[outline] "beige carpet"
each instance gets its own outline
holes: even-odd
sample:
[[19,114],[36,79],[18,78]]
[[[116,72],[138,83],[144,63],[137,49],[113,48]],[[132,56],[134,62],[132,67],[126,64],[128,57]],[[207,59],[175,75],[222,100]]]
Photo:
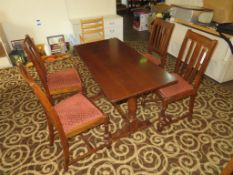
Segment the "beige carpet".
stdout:
[[[193,121],[184,120],[171,126],[159,134],[156,130],[156,125],[161,105],[159,98],[152,94],[148,97],[154,99],[155,102],[147,103],[145,108],[139,106],[137,112],[138,118],[142,120],[149,119],[155,124],[149,128],[126,137],[113,143],[111,150],[104,149],[82,161],[78,162],[70,167],[68,172],[64,173],[63,166],[63,158],[61,146],[58,137],[56,137],[55,145],[51,148],[49,145],[45,116],[42,108],[30,88],[20,76],[16,68],[0,69],[0,174],[6,175],[47,174],[51,175],[54,174],[81,175],[85,174],[96,175],[153,175],[157,174],[168,175],[168,174],[175,175],[198,175],[202,174],[219,175],[223,167],[233,156],[233,92],[229,91],[209,78],[205,77],[202,83],[197,97],[195,103]],[[77,66],[87,89],[87,95],[91,96],[98,93],[99,88],[93,80],[87,69],[77,56],[64,61],[48,64],[49,71],[54,71],[70,67]],[[111,120],[111,132],[115,131],[122,126],[124,122],[119,114],[107,100],[103,98],[95,102],[97,105],[108,114]],[[85,133],[94,145],[103,143],[103,138],[104,128],[100,127]],[[70,141],[72,156],[79,154],[88,150],[78,136]],[[188,100],[185,100],[178,103],[170,104],[168,113],[178,115],[185,112]],[[145,43],[135,42],[127,42],[132,46],[141,52],[145,50]],[[167,69],[171,71],[174,66],[174,58],[169,58]],[[33,67],[28,70],[37,80],[38,78]],[[121,107],[127,112],[127,105],[122,103]],[[57,99],[65,98],[65,96],[59,96]]]

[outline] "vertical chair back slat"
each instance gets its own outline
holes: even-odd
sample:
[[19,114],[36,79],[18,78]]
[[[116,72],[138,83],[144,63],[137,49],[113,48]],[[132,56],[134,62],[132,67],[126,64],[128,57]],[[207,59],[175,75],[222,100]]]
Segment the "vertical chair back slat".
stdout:
[[189,58],[187,56],[187,60],[185,60],[187,66],[185,68],[183,74],[183,78],[186,80],[188,80],[190,72],[195,68],[195,65],[198,59],[199,52],[201,47],[201,45],[197,43],[195,46],[191,55]]
[[187,74],[186,80],[187,78],[190,84],[194,79],[197,73],[200,69],[202,64],[201,63],[201,59],[206,55],[204,54],[208,51],[204,48],[202,48],[200,52],[199,57],[195,63],[195,65],[189,69],[189,71]]

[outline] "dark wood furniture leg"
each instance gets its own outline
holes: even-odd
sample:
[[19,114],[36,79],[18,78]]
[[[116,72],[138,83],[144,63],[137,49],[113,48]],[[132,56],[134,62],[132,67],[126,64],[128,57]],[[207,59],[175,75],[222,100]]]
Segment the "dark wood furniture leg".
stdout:
[[159,121],[157,125],[158,131],[159,132],[161,132],[165,126],[169,126],[170,125],[172,121],[170,116],[165,114],[166,110],[168,106],[168,103],[165,101],[161,102],[163,103],[162,105],[162,109],[159,117]]
[[116,108],[123,117],[125,118],[126,122],[122,129],[121,129],[117,131],[113,134],[112,135],[112,141],[114,141],[121,138],[129,135],[130,134],[148,127],[152,124],[149,120],[142,121],[137,119],[136,117],[137,103],[137,98],[135,97],[131,97],[133,98],[128,99],[128,115],[126,118],[125,115],[118,105]]

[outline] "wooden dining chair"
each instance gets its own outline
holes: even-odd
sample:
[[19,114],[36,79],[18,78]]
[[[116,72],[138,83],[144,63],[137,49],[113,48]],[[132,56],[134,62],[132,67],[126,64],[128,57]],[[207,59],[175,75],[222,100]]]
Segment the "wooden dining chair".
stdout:
[[34,43],[33,42],[29,35],[26,35],[24,42],[24,48],[29,58],[32,62],[34,65],[42,83],[47,93],[51,95],[55,95],[59,94],[72,92],[81,91],[83,90],[82,85],[82,83],[79,74],[75,68],[71,68],[52,73],[47,73],[47,71],[44,65],[43,61],[40,57],[40,55],[37,50]]
[[[212,40],[206,37],[192,31],[188,30],[185,37],[176,61],[175,70],[173,74],[177,78],[177,83],[173,85],[158,90],[158,94],[162,100],[162,108],[159,119],[158,126],[158,131],[162,131],[164,127],[183,118],[188,117],[191,119],[193,113],[194,101],[202,78],[217,43],[217,40]],[[188,113],[184,115],[177,119],[173,120],[171,116],[164,114],[167,108],[169,103],[186,98],[190,97],[189,105],[189,109]]]
[[97,41],[104,40],[105,36],[104,29],[104,18],[102,17],[100,17],[98,18],[80,19],[81,27],[80,42],[83,43],[88,43]]
[[[165,67],[167,56],[167,51],[169,43],[172,33],[174,26],[174,24],[166,21],[160,18],[155,18],[152,23],[151,26],[151,32],[148,45],[148,53],[144,53],[143,56],[149,60],[152,63],[163,68]],[[144,107],[146,106],[146,102],[152,100],[146,100],[147,94],[143,94],[142,97],[141,105]],[[153,55],[153,53],[157,54],[160,57],[158,58]]]
[[[166,21],[162,19],[158,18],[157,18],[153,21],[152,25],[151,32],[149,40],[148,49],[148,53],[143,54],[147,59],[156,65],[158,65],[162,67],[164,67],[166,63],[167,53],[167,51],[169,43],[174,26],[174,24]],[[153,52],[157,54],[160,58],[158,58],[152,55]]]
[[233,156],[231,159],[221,173],[221,175],[233,175]]
[[[109,121],[108,117],[103,114],[96,106],[83,95],[79,93],[59,102],[54,106],[49,99],[28,73],[22,64],[18,64],[19,70],[22,76],[28,83],[33,90],[35,94],[38,98],[45,112],[49,130],[50,142],[51,147],[54,141],[54,132],[53,128],[55,128],[57,131],[62,145],[64,157],[64,167],[66,172],[68,170],[68,166],[76,161],[83,159],[86,157],[107,146],[109,148],[111,143],[110,140],[110,134],[108,131],[108,125]],[[70,154],[69,150],[69,146],[68,139],[77,135],[79,134],[84,141],[88,147],[88,152],[79,156],[71,161],[68,154]],[[105,139],[105,143],[95,148],[88,142],[88,139],[83,136],[82,133],[90,129],[97,127],[102,124],[106,125],[105,126],[105,133],[104,135]]]

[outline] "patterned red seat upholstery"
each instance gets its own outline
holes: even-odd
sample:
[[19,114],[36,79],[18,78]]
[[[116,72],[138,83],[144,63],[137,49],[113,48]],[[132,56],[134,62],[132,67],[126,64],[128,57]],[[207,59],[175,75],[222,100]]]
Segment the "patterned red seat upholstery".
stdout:
[[[22,76],[28,83],[37,97],[44,109],[48,127],[49,133],[50,143],[51,147],[54,143],[55,134],[54,129],[56,129],[61,142],[64,158],[64,167],[66,172],[68,170],[68,166],[79,160],[83,159],[88,156],[107,146],[109,149],[111,145],[111,135],[108,128],[109,121],[108,117],[104,115],[104,113],[95,106],[95,104],[90,101],[86,97],[79,93],[61,101],[55,105],[52,102],[50,94],[46,93],[46,94],[42,91],[41,87],[37,85],[33,79],[28,73],[24,66],[20,62],[17,65]],[[76,134],[80,134],[80,137],[86,144],[88,148],[87,152],[80,155],[75,158],[70,158],[69,153],[70,155],[69,144],[68,142],[71,137],[78,135]],[[100,144],[99,146],[93,146],[88,139],[81,133],[100,125],[104,124],[105,133],[104,134],[104,144]],[[69,80],[69,73],[73,71],[71,70],[63,76]]]
[[142,55],[154,64],[156,65],[160,65],[161,64],[161,60],[155,57],[151,54],[147,53],[146,53]]
[[162,88],[158,90],[159,94],[164,98],[170,98],[175,96],[179,96],[179,95],[184,93],[185,92],[189,94],[194,90],[193,86],[186,81],[179,75],[175,73],[171,73],[176,77],[177,81],[178,82],[170,86]]
[[47,95],[55,95],[65,93],[75,92],[79,92],[83,90],[81,80],[77,70],[75,68],[71,68],[66,70],[62,70],[58,72],[50,74],[48,74],[47,70],[44,64],[43,59],[38,52],[34,43],[30,37],[29,35],[26,35],[24,42],[24,48],[28,56],[28,57],[32,62],[35,67],[43,86],[44,86]]
[[49,91],[53,94],[56,94],[56,91],[62,91],[68,88],[76,88],[81,90],[81,81],[79,76],[77,72],[74,68],[69,68],[71,69],[68,69],[60,71],[53,73],[48,74],[47,77],[47,82]]
[[77,94],[64,100],[54,106],[55,110],[57,113],[59,117],[65,133],[68,137],[75,135],[81,132],[98,125],[102,123],[106,120],[106,118],[100,110],[96,108],[94,104],[81,94]]

